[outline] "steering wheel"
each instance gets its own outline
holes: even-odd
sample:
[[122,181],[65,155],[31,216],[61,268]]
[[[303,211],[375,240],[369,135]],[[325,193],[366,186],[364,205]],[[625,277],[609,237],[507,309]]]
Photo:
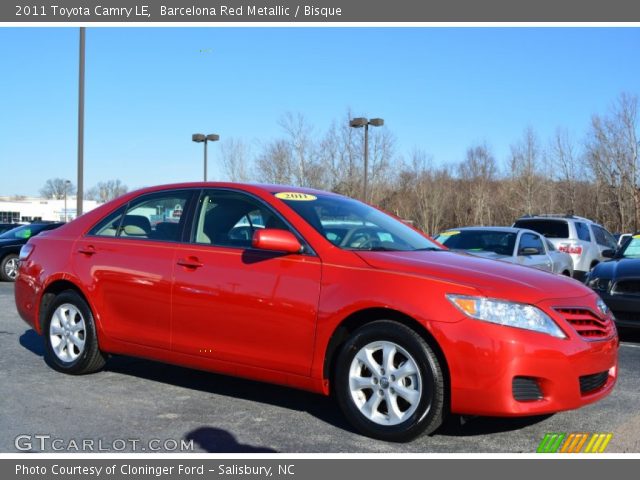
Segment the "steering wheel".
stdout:
[[[371,248],[374,244],[377,239],[375,235],[370,228],[365,227],[363,228],[357,228],[353,230],[346,235],[344,239],[341,243],[341,246],[351,248],[360,249],[364,249]],[[360,238],[356,237],[360,236]]]

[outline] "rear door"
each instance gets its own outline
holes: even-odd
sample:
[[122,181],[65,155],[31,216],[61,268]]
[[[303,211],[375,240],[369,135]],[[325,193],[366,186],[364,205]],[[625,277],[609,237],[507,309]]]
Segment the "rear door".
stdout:
[[301,238],[272,208],[256,198],[238,191],[212,189],[203,191],[196,210],[190,244],[180,246],[177,251],[173,294],[172,349],[182,353],[211,358],[265,369],[308,375],[311,367],[321,276],[321,261],[312,252],[300,254],[286,254],[251,249],[251,238],[255,230],[265,228],[288,229]]
[[75,244],[73,261],[76,274],[91,291],[91,298],[104,333],[113,338],[135,344],[165,349],[169,348],[172,276],[174,265],[174,253],[177,243],[181,238],[184,221],[181,212],[186,210],[195,191],[184,190],[171,191],[140,196],[102,220],[84,237]]

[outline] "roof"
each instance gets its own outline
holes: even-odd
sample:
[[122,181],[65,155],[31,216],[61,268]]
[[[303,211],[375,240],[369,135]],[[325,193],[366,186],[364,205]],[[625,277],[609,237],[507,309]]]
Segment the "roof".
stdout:
[[192,188],[230,188],[251,191],[261,190],[268,193],[285,192],[292,192],[322,195],[341,196],[341,195],[331,192],[316,189],[286,185],[271,184],[249,183],[221,182],[207,182],[202,181],[198,182],[189,182],[157,185],[145,187],[129,193],[136,193],[144,191],[151,191],[171,189]]
[[467,227],[455,228],[444,230],[447,231],[491,231],[509,233],[514,233],[516,234],[522,231],[530,232],[532,230],[526,229],[502,226],[486,226],[488,227],[480,226],[474,226],[472,227]]

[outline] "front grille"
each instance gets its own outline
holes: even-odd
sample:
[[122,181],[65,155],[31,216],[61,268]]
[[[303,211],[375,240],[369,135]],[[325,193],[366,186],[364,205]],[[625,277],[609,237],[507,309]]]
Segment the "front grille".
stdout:
[[615,283],[611,291],[611,295],[631,295],[640,296],[640,279],[628,279],[624,280],[621,280]]
[[534,401],[541,400],[543,396],[537,381],[535,378],[518,376],[513,378],[512,385],[513,397],[518,401]]
[[571,324],[579,335],[589,340],[599,340],[609,338],[613,333],[613,329],[612,322],[607,318],[601,318],[592,311],[588,309],[580,308],[568,308],[561,307],[554,309],[563,316],[568,323]]
[[581,393],[584,394],[592,392],[602,387],[606,382],[608,378],[608,371],[598,373],[589,375],[582,376],[579,378],[580,386]]

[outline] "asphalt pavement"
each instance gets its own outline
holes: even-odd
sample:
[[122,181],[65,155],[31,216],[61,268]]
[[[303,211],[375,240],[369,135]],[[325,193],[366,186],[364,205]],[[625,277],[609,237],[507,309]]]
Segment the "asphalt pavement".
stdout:
[[0,452],[36,451],[183,452],[254,452],[441,453],[459,452],[480,453],[533,453],[546,433],[598,432],[614,434],[606,452],[640,452],[640,332],[623,332],[619,358],[619,381],[613,393],[604,400],[581,409],[543,417],[523,418],[452,417],[435,433],[404,444],[387,443],[363,437],[352,430],[332,399],[301,391],[122,356],[112,356],[103,372],[84,376],[70,376],[51,370],[43,360],[43,340],[19,318],[14,304],[12,283],[0,283]]

